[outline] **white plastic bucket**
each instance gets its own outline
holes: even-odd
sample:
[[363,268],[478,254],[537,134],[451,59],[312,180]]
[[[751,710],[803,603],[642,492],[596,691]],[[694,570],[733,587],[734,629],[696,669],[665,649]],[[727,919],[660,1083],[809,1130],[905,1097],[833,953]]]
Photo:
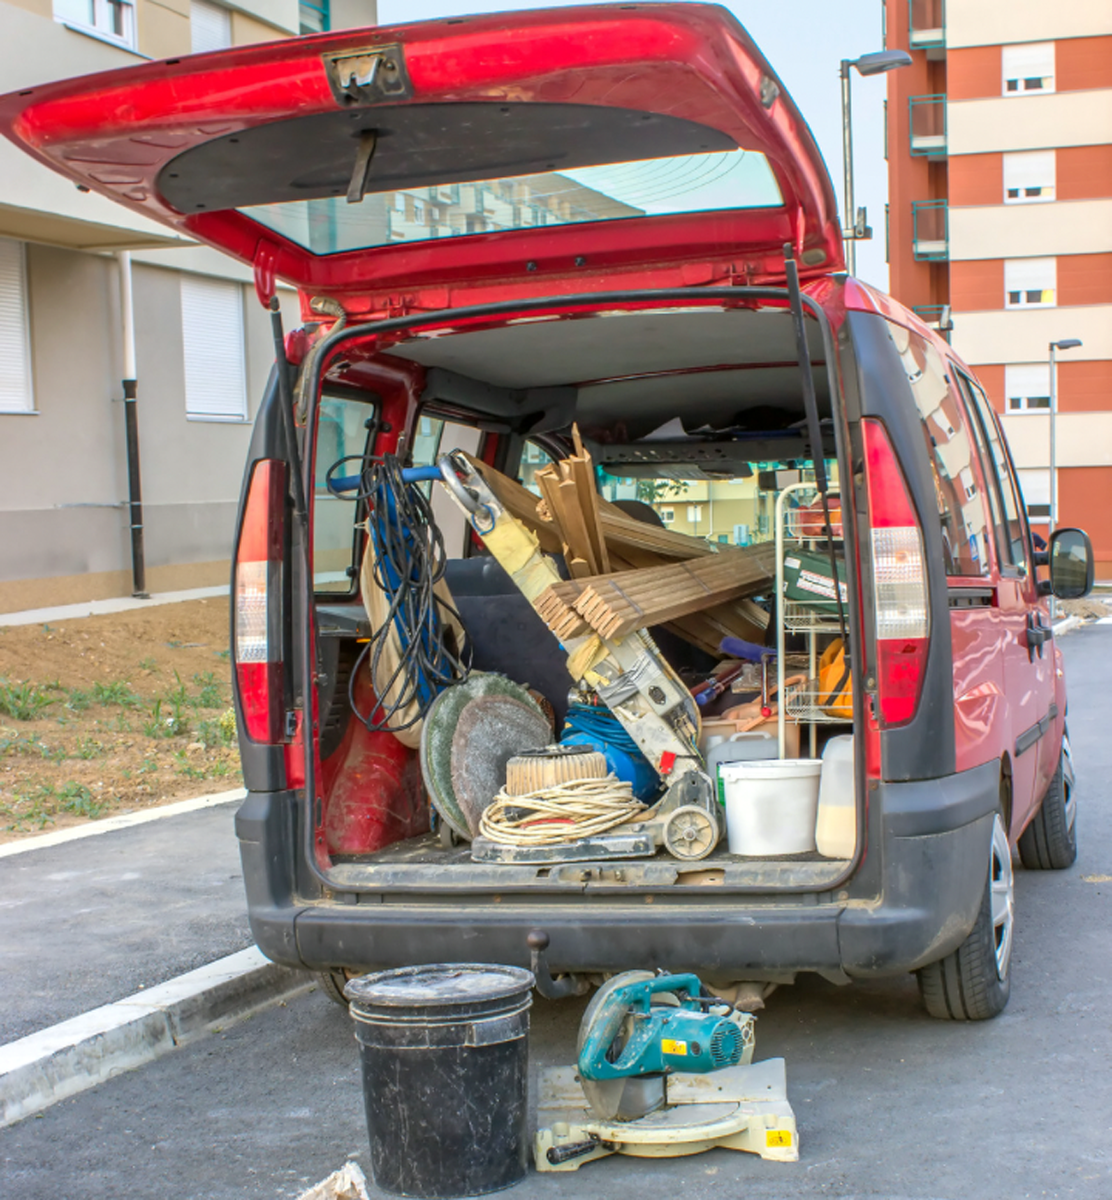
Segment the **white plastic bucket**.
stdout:
[[820,759],[772,759],[724,763],[718,768],[725,802],[729,853],[751,857],[794,854],[814,851],[819,782],[822,763]]

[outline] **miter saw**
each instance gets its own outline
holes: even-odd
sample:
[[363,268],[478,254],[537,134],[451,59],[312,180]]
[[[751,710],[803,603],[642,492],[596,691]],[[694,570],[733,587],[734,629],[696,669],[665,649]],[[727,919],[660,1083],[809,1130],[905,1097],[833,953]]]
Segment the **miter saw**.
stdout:
[[752,1065],[755,1018],[710,995],[694,974],[672,975],[630,970],[614,977],[600,988],[585,1012],[578,1035],[578,1068],[558,1068],[541,1073],[535,1155],[538,1171],[574,1170],[586,1162],[616,1153],[640,1157],[678,1157],[720,1147],[754,1152],[765,1158],[789,1162],[799,1159],[795,1118],[787,1099],[784,1061],[779,1058]]

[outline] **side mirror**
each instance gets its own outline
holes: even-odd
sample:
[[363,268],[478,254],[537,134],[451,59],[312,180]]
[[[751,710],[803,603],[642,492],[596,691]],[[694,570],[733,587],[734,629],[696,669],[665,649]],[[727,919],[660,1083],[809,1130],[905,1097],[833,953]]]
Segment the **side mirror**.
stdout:
[[1077,599],[1089,594],[1094,584],[1095,565],[1090,539],[1084,531],[1074,528],[1057,529],[1051,536],[1048,552],[1049,556],[1050,584],[1053,594],[1060,599]]

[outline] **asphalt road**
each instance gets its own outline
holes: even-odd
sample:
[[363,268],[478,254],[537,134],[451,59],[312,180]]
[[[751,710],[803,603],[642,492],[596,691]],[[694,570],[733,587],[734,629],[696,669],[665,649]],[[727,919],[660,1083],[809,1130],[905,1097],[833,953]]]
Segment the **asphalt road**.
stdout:
[[0,989],[0,1042],[5,1043],[174,977],[251,945],[233,818],[237,804],[233,802],[0,859],[0,961],[5,984]]
[[[757,1025],[757,1056],[787,1058],[789,1093],[800,1127],[801,1162],[775,1165],[727,1150],[665,1163],[610,1158],[567,1176],[531,1176],[509,1194],[519,1200],[581,1196],[625,1200],[631,1196],[779,1200],[784,1196],[937,1200],[1021,1200],[1028,1197],[1105,1200],[1112,1195],[1112,1031],[1109,1020],[1112,985],[1112,737],[1108,679],[1112,662],[1112,627],[1091,627],[1063,638],[1071,691],[1070,724],[1079,781],[1081,853],[1076,867],[1061,873],[1017,872],[1018,915],[1011,1004],[1000,1018],[981,1025],[934,1022],[921,1012],[912,978],[839,988],[813,978],[775,993]],[[352,1156],[368,1162],[357,1054],[348,1017],[318,993],[310,993],[0,1132],[0,1194],[35,1200],[129,1197],[222,1200],[295,1196]],[[569,1062],[583,1002],[541,1003],[533,1007],[532,1068]]]

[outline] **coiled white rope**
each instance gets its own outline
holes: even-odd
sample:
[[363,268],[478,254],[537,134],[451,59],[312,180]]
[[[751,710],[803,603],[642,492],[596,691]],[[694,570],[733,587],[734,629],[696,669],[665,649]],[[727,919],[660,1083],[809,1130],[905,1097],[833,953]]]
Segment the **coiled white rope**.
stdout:
[[480,816],[480,831],[484,837],[500,844],[525,847],[558,845],[581,840],[607,831],[644,812],[644,806],[632,796],[631,785],[610,774],[606,778],[573,780],[520,795],[509,795],[503,788]]

